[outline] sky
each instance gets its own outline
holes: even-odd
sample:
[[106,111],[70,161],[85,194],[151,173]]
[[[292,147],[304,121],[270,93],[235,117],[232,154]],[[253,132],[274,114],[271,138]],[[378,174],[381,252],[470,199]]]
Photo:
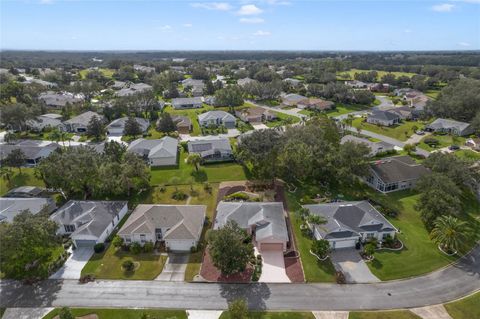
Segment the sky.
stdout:
[[317,0],[302,1],[288,0],[191,1],[183,0],[171,1],[124,0],[120,1],[106,0],[101,1],[87,0],[78,1],[64,0],[0,0],[0,49],[57,50],[368,50],[383,51],[406,50],[480,50],[480,0],[406,0],[402,1],[388,0]]

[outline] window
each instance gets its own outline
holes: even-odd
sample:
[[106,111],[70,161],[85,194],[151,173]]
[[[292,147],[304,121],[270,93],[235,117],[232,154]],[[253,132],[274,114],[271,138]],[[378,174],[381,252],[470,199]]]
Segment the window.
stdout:
[[373,238],[374,237],[374,233],[367,233],[366,236],[366,238]]
[[140,234],[140,239],[141,243],[145,243],[146,241],[146,235],[144,234]]
[[383,233],[382,238],[382,239],[386,239],[390,237],[390,234],[386,233]]
[[65,232],[67,233],[71,233],[75,231],[75,225],[64,225]]
[[129,236],[125,236],[125,242],[127,243],[131,243],[131,237]]

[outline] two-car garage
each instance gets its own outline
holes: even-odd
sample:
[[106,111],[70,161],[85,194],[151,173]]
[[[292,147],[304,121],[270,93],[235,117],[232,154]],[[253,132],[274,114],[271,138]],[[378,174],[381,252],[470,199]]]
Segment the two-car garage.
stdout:
[[93,248],[93,247],[96,243],[96,241],[94,240],[89,240],[77,239],[73,241],[75,242],[74,243],[75,247],[79,248],[82,247],[89,247]]

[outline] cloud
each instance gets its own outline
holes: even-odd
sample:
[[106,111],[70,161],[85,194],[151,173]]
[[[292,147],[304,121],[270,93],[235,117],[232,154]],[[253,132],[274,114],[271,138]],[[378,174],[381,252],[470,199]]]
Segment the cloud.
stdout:
[[265,0],[266,3],[270,5],[291,5],[292,3],[290,1],[280,0]]
[[454,4],[444,3],[445,4],[440,4],[432,6],[432,10],[438,12],[449,12],[453,10],[455,6]]
[[466,42],[459,42],[458,45],[465,47],[469,47],[470,45],[470,43]]
[[159,29],[162,31],[166,32],[171,30],[172,28],[172,26],[168,25],[162,25],[164,26],[160,26]]
[[53,0],[40,0],[40,4],[52,4],[53,2]]
[[239,15],[257,15],[263,12],[264,11],[256,6],[257,5],[252,4],[248,4],[250,5],[245,5],[241,6],[241,7],[237,13]]
[[272,34],[270,33],[272,32],[268,31],[259,30],[254,33],[252,34],[255,36],[269,36]]
[[266,21],[262,18],[254,17],[252,18],[241,18],[238,20],[242,23],[251,24],[258,24],[263,23]]
[[189,28],[193,26],[191,23],[187,23],[183,24],[183,27]]
[[223,2],[205,2],[201,3],[192,3],[191,6],[195,8],[200,8],[210,10],[224,11],[228,11],[232,9],[232,7],[229,3]]
[[412,30],[410,29],[406,29],[405,28],[404,33],[412,33]]

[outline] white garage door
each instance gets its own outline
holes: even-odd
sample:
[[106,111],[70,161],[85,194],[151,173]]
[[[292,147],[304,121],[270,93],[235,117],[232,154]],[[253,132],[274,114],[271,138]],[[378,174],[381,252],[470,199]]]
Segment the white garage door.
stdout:
[[331,242],[331,245],[333,249],[344,248],[348,248],[355,247],[356,241],[357,240],[353,239],[352,240],[334,241]]
[[190,250],[194,243],[190,241],[182,241],[178,240],[176,241],[172,240],[170,241],[165,241],[167,247],[172,251],[190,251]]

